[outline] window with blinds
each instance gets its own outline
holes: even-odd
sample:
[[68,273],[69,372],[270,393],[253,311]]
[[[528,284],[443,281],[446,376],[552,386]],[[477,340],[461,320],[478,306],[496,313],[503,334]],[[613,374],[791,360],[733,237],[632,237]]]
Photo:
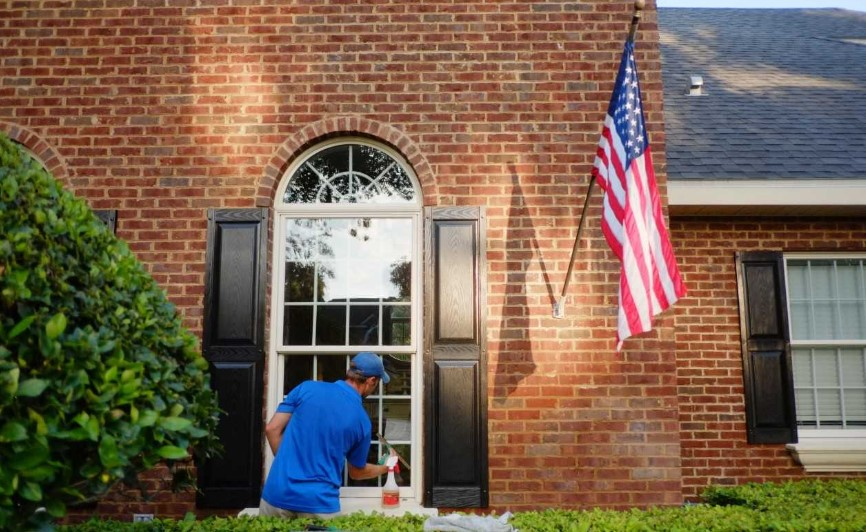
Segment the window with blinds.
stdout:
[[866,258],[788,258],[786,262],[788,286],[788,295],[797,422],[799,426],[825,429],[866,428],[866,264]]

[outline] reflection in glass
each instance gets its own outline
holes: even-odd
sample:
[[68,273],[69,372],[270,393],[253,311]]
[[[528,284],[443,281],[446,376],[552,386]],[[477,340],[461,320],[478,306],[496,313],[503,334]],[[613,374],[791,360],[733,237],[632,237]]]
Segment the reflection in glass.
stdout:
[[382,428],[385,439],[394,444],[411,441],[411,419],[410,404],[408,400],[404,399],[383,399],[383,413]]
[[395,165],[395,161],[389,156],[383,152],[371,146],[363,145],[355,145],[353,151],[353,165],[355,170],[369,176],[379,176],[391,167]]
[[322,226],[320,219],[288,219],[286,222],[286,240],[285,244],[286,260],[293,261],[307,261],[317,259],[317,243],[321,237],[323,231],[327,231],[327,228]]
[[409,301],[411,297],[411,262],[407,260],[398,260],[388,264],[388,277],[385,290],[383,292],[383,298],[387,301]]
[[346,307],[341,305],[321,305],[317,307],[316,341],[316,345],[346,345]]
[[309,355],[287,355],[285,358],[283,395],[287,395],[291,390],[304,381],[312,379],[313,375],[313,363],[314,357]]
[[348,264],[344,261],[321,261],[318,266],[320,272],[319,279],[318,295],[317,300],[321,302],[346,301],[348,276],[346,270]]
[[385,305],[383,308],[383,337],[382,341],[384,345],[411,345],[411,308],[407,305]]
[[379,345],[379,306],[350,306],[349,339],[349,345]]
[[368,218],[358,218],[352,220],[348,229],[348,255],[356,260],[365,261],[373,260],[380,257],[382,245],[388,236],[381,229],[383,220]]
[[328,148],[313,155],[298,167],[289,182],[283,196],[283,202],[290,203],[364,203],[370,204],[403,203],[415,201],[416,194],[410,177],[399,163],[385,152],[374,147],[360,144],[346,144]]
[[313,318],[313,307],[309,306],[286,306],[284,314],[283,337],[283,343],[286,345],[312,345]]
[[400,465],[400,471],[394,475],[398,486],[411,486],[411,446],[403,444],[394,444],[393,446],[395,450],[409,465],[409,466],[401,462]]
[[411,395],[411,355],[404,355],[392,354],[383,356],[383,364],[390,378],[389,382],[385,387],[385,395]]
[[[409,306],[388,305],[383,309],[377,308],[382,302],[397,303],[411,303],[412,264],[409,259],[412,249],[412,220],[408,218],[357,218],[300,218],[287,220],[284,302],[289,303],[330,303],[325,306],[316,306],[316,332],[283,331],[284,345],[313,345],[313,338],[317,345],[408,345],[412,344]],[[287,310],[286,322],[313,325],[309,310]],[[351,317],[347,336],[345,322],[346,312]],[[351,303],[366,303],[355,310]],[[334,310],[341,303],[342,311]]]
[[383,292],[383,280],[382,264],[378,261],[357,261],[353,260],[349,262],[348,271],[348,290],[351,301],[378,301]]
[[324,218],[318,220],[321,225],[322,229],[318,236],[319,240],[318,250],[319,258],[323,260],[332,259],[346,259],[348,251],[348,243],[349,227],[353,220],[342,218]]
[[304,164],[295,172],[287,187],[284,197],[284,202],[295,203],[316,203],[318,198],[316,196],[319,187],[320,179],[319,175],[315,172],[311,166]]
[[287,262],[285,276],[285,298],[286,302],[313,302],[315,263]]
[[324,176],[345,173],[349,171],[349,159],[351,151],[351,145],[348,144],[331,147],[319,152],[314,159],[310,161],[310,165],[316,168]]
[[316,380],[328,382],[332,382],[346,379],[347,360],[347,356],[331,355],[323,355],[317,357],[317,371]]

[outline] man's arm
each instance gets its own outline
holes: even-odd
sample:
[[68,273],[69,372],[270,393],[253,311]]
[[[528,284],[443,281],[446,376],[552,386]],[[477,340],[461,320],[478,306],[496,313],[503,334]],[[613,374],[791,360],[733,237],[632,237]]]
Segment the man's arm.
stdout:
[[388,472],[388,467],[385,465],[380,465],[368,463],[362,468],[356,467],[350,463],[347,462],[349,477],[354,480],[364,480],[378,477]]
[[291,413],[284,413],[276,412],[266,426],[265,431],[266,437],[273,454],[276,455],[282,440],[283,435],[292,415]]
[[347,462],[349,477],[354,480],[363,480],[377,477],[387,473],[390,465],[391,468],[396,465],[398,460],[396,452],[394,449],[390,449],[390,458],[382,465],[367,463],[364,467],[360,468],[354,466],[349,462]]

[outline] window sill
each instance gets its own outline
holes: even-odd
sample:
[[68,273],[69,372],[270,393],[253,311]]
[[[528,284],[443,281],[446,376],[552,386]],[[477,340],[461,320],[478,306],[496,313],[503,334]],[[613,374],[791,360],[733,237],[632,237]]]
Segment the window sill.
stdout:
[[785,447],[790,451],[796,461],[802,465],[806,472],[851,472],[866,471],[866,440],[858,438],[844,437],[808,436],[801,433],[800,442],[795,444],[789,444]]
[[[364,498],[341,498],[341,512],[337,515],[346,515],[358,512],[370,513],[374,512],[394,517],[400,517],[406,514],[437,516],[438,512],[437,508],[425,508],[414,499],[401,497],[399,507],[392,509],[382,509],[378,499]],[[258,508],[246,508],[239,513],[238,516],[248,516],[252,517],[258,515]]]

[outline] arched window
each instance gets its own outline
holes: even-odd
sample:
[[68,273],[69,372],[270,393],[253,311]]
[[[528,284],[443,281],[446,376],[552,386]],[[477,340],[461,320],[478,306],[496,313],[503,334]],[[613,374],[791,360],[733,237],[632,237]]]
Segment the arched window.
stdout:
[[347,143],[329,147],[315,153],[305,160],[295,169],[283,194],[283,203],[290,204],[372,203],[378,204],[414,203],[418,195],[413,179],[393,155],[376,146],[357,143]]
[[[420,460],[420,415],[421,289],[421,190],[410,166],[398,152],[363,138],[333,139],[307,151],[288,169],[279,186],[275,208],[270,390],[269,411],[296,385],[308,379],[332,381],[344,378],[350,357],[361,350],[379,353],[392,380],[364,401],[374,427],[369,461],[375,462],[382,453],[376,432],[392,443],[411,464]],[[353,481],[344,475],[344,497],[380,497],[380,479]],[[402,468],[400,483],[403,496],[415,496],[420,482],[420,468]]]

